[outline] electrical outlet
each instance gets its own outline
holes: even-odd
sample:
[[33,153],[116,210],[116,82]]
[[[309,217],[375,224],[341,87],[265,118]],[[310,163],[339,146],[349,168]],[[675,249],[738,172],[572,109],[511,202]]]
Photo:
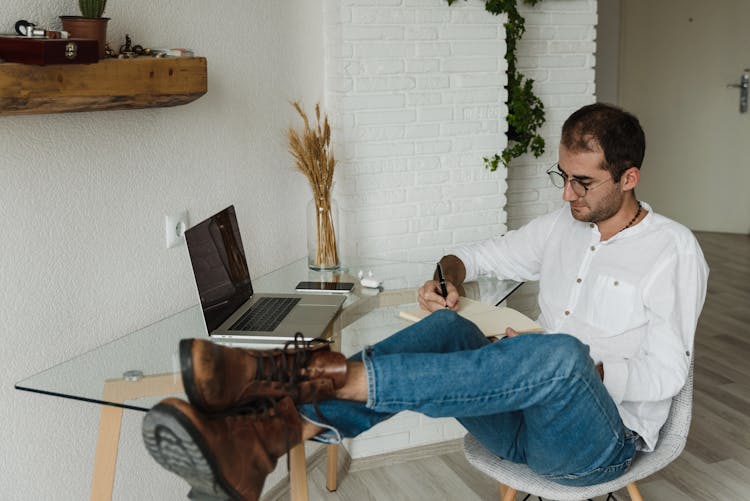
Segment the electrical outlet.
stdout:
[[166,246],[168,248],[172,248],[179,245],[184,242],[184,233],[188,228],[188,211],[186,210],[179,213],[165,216],[165,224]]

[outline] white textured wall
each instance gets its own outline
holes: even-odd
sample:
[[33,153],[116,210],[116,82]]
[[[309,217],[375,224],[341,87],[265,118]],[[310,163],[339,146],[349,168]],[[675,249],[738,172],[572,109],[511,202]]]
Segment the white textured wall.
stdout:
[[[0,363],[0,499],[16,501],[88,499],[100,407],[95,405],[13,390],[15,382],[197,302],[185,247],[164,248],[164,214],[187,208],[194,222],[233,202],[236,206],[253,274],[263,273],[305,254],[304,204],[310,192],[303,177],[293,170],[284,137],[286,127],[297,122],[288,100],[300,99],[309,104],[323,99],[322,4],[317,0],[224,0],[219,3],[193,0],[109,1],[110,39],[121,42],[128,32],[135,42],[148,46],[189,47],[208,59],[209,93],[190,105],[173,108],[0,118],[0,330],[3,336]],[[184,500],[188,487],[176,477],[158,467],[145,452],[139,436],[141,413],[126,410],[114,499],[129,500]],[[58,27],[57,15],[76,13],[76,0],[53,2],[5,0],[0,11],[0,32],[11,31],[15,21],[22,18]]]

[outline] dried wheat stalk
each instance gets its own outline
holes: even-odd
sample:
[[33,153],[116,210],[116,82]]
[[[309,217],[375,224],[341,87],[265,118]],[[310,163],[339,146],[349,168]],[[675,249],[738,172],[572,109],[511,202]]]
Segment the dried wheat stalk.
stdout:
[[326,115],[321,123],[320,105],[316,103],[315,110],[316,125],[312,128],[308,118],[297,101],[291,104],[304,121],[304,128],[300,134],[292,128],[288,129],[289,150],[294,157],[296,168],[305,175],[310,183],[312,190],[317,212],[316,224],[318,245],[314,264],[321,267],[328,267],[337,265],[339,261],[331,208],[331,193],[335,164],[335,159],[330,147],[331,130]]

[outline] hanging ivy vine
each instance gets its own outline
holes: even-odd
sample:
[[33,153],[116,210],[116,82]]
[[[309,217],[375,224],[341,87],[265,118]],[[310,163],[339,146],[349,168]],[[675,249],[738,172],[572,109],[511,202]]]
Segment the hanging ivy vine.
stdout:
[[[507,102],[508,114],[506,118],[508,126],[508,143],[502,152],[491,157],[484,157],[485,167],[494,172],[500,164],[507,166],[513,158],[517,158],[529,151],[539,158],[544,152],[545,142],[538,131],[545,121],[545,113],[543,104],[540,98],[534,94],[533,87],[534,79],[526,78],[517,68],[517,45],[525,31],[525,21],[518,11],[517,6],[518,0],[485,0],[485,9],[495,15],[506,13],[507,17],[504,27],[506,31],[507,91],[508,98]],[[526,4],[533,6],[542,0],[521,0]],[[446,0],[450,6],[457,0]]]

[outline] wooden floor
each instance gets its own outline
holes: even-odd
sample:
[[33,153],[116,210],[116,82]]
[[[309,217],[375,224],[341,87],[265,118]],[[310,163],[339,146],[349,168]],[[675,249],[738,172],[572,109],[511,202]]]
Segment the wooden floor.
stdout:
[[[697,235],[711,269],[707,297],[696,335],[695,395],[692,425],[686,449],[682,456],[667,468],[638,484],[646,501],[750,501],[750,236],[713,233],[698,233]],[[462,453],[456,452],[367,470],[351,472],[341,480],[337,493],[326,492],[324,471],[319,467],[310,472],[310,500],[337,500],[420,501],[451,500],[466,501],[499,499],[496,484],[469,466]],[[619,501],[629,499],[624,491],[614,494]],[[525,495],[519,494],[516,500],[522,500]]]

